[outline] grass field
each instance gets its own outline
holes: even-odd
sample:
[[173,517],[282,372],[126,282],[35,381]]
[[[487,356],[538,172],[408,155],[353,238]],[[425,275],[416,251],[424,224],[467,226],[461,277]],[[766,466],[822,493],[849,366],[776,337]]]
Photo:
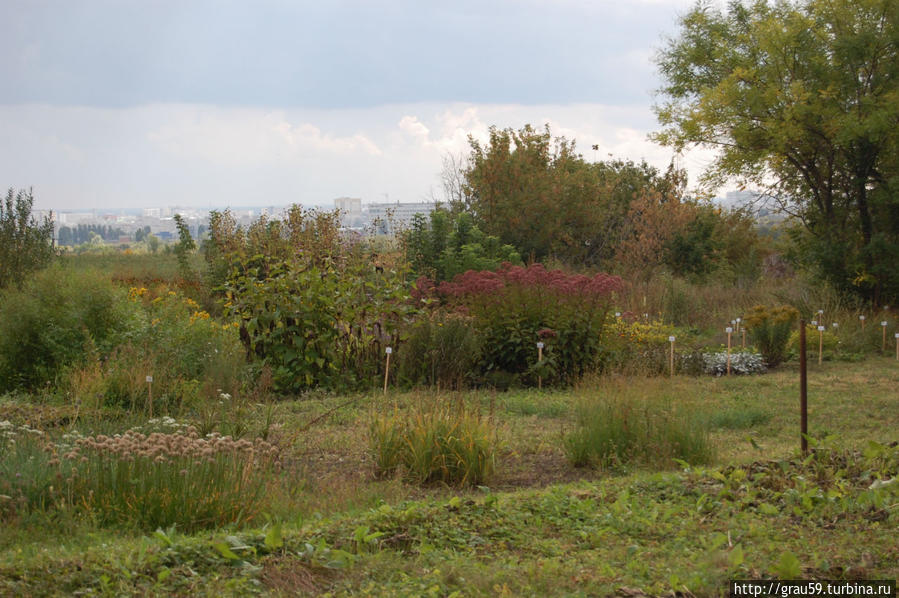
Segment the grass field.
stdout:
[[[860,363],[831,362],[811,367],[809,382],[809,427],[814,453],[804,460],[799,455],[798,373],[793,363],[762,376],[722,378],[595,378],[569,391],[443,394],[439,400],[465,403],[497,424],[496,475],[485,485],[466,490],[407,484],[401,478],[375,479],[368,438],[372,413],[406,409],[435,396],[426,392],[348,397],[320,395],[272,405],[249,406],[243,415],[245,435],[264,435],[281,447],[285,471],[270,485],[268,510],[249,527],[183,534],[176,528],[155,532],[103,528],[89,518],[59,511],[24,517],[0,529],[0,595],[292,595],[296,594],[434,596],[496,595],[501,596],[583,595],[587,596],[726,595],[728,578],[777,578],[896,579],[899,575],[899,483],[872,490],[874,481],[896,477],[899,466],[899,362],[873,356]],[[716,460],[709,466],[575,468],[565,459],[562,438],[574,428],[577,408],[609,397],[647,409],[690,408],[709,423]],[[50,434],[70,429],[110,433],[141,423],[133,415],[110,413],[44,420]],[[0,419],[36,422],[40,407],[25,406],[10,398],[0,406]]]

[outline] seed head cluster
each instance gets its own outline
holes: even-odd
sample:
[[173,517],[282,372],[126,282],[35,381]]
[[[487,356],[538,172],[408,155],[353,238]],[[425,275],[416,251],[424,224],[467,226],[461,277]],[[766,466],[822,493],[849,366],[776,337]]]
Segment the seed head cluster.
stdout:
[[201,438],[195,428],[189,427],[185,432],[165,433],[155,432],[148,435],[135,431],[129,431],[121,435],[88,437],[77,439],[74,446],[62,456],[66,459],[75,460],[86,459],[88,454],[128,461],[144,459],[160,464],[172,463],[176,460],[185,459],[213,462],[220,456],[237,457],[252,463],[275,463],[278,459],[278,447],[260,439],[253,441],[225,436],[214,433]]

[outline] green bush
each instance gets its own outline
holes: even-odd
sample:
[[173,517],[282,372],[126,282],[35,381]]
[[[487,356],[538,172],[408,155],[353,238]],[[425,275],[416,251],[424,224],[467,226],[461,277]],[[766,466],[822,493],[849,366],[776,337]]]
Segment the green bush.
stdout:
[[689,409],[676,407],[665,401],[648,399],[630,400],[610,398],[598,398],[580,403],[577,413],[577,428],[564,438],[564,450],[570,462],[576,466],[591,466],[603,468],[617,468],[632,463],[664,468],[672,467],[678,459],[693,464],[708,464],[713,458],[714,453],[710,438],[708,422]]
[[[129,294],[131,304],[141,312],[140,326],[130,331],[102,361],[96,355],[81,366],[70,368],[67,377],[69,398],[78,403],[95,406],[115,406],[157,414],[168,413],[177,408],[193,408],[199,399],[216,400],[221,392],[237,396],[246,381],[245,352],[240,343],[236,326],[215,321],[191,299],[162,287],[155,299],[145,288],[132,287]],[[149,389],[146,376],[152,376],[153,406],[149,404]]]
[[[823,351],[825,359],[829,359],[840,354],[843,348],[840,339],[835,332],[826,329],[823,333]],[[817,358],[819,349],[819,332],[816,326],[807,324],[806,329],[806,349],[808,355]],[[799,332],[798,327],[790,333],[788,344],[789,352],[794,355],[798,355],[799,351]]]
[[379,477],[394,475],[400,468],[406,478],[419,484],[440,483],[462,486],[485,484],[495,470],[496,430],[491,419],[461,404],[454,405],[438,400],[433,400],[403,412],[396,408],[389,414],[373,414],[370,427],[371,450]]
[[40,223],[31,214],[34,200],[31,191],[20,190],[14,193],[14,189],[9,189],[4,200],[0,200],[0,289],[13,285],[21,287],[31,273],[48,265],[55,255],[53,243],[53,224],[49,217],[44,217]]
[[430,317],[424,317],[411,326],[401,347],[396,353],[398,378],[401,385],[408,386],[416,386],[423,385],[445,389],[461,389],[469,384],[480,357],[480,343],[470,319],[450,314],[438,313]]
[[416,214],[412,219],[410,228],[403,236],[412,269],[416,274],[427,276],[438,282],[448,280],[469,270],[496,270],[504,261],[521,265],[521,258],[512,245],[502,244],[498,237],[486,235],[476,225],[472,216],[465,212],[454,215],[444,209],[438,209],[431,212],[428,223],[424,215]]
[[[500,379],[510,378],[533,384],[541,377],[544,383],[570,384],[598,365],[601,338],[605,327],[611,293],[621,288],[620,278],[600,273],[590,277],[546,269],[542,264],[520,267],[506,263],[499,271],[470,271],[440,285],[438,291],[451,306],[470,316],[481,339],[482,355],[480,370],[485,380],[497,378],[496,372],[502,372]],[[543,363],[538,363],[537,342],[544,342]]]
[[140,308],[128,300],[125,292],[117,287],[105,276],[95,271],[72,271],[59,267],[52,267],[38,273],[20,290],[7,289],[0,299],[0,392],[17,388],[32,389],[55,381],[66,366],[83,363],[92,351],[105,356],[117,345],[141,327]]
[[225,315],[239,322],[241,341],[258,366],[270,367],[275,389],[282,393],[293,393],[316,387],[343,390],[375,386],[383,375],[385,346],[399,347],[399,331],[415,308],[410,304],[403,263],[395,263],[393,255],[376,256],[374,244],[355,238],[347,238],[340,232],[337,212],[316,212],[294,206],[286,211],[282,220],[259,219],[243,231],[229,213],[214,214],[210,221],[210,237],[203,249],[208,263],[207,280],[214,284],[221,280]]
[[788,306],[782,306],[770,309],[761,305],[752,308],[743,320],[752,343],[758,348],[769,368],[774,368],[785,360],[788,354],[788,346],[790,335],[796,324],[799,314],[795,308]]

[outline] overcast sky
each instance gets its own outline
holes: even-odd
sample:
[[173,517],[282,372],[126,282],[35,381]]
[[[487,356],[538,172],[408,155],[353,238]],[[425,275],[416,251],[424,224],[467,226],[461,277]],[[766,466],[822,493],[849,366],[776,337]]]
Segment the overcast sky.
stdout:
[[[439,173],[445,153],[467,153],[469,135],[483,139],[489,127],[551,126],[553,133],[575,139],[586,159],[643,158],[663,169],[672,158],[670,150],[652,145],[645,136],[657,127],[651,107],[659,80],[651,58],[692,3],[688,0],[495,0],[439,2],[418,1],[158,0],[0,0],[0,186],[34,188],[37,208],[69,209],[174,205],[207,207],[233,205],[329,204],[337,196],[357,196],[366,201],[417,201],[440,195]],[[695,172],[705,161],[697,153],[681,163]]]

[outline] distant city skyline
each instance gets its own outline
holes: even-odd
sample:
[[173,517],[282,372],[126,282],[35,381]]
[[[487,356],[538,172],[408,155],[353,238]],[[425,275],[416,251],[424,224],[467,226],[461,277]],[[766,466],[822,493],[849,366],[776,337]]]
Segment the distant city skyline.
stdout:
[[[368,201],[422,202],[439,196],[443,156],[467,154],[469,135],[483,142],[490,127],[551,126],[553,134],[575,139],[585,159],[643,159],[663,170],[673,158],[672,150],[651,144],[646,136],[658,127],[651,109],[653,92],[660,84],[651,56],[677,28],[677,17],[693,4],[687,0],[637,0],[628,4],[601,0],[464,0],[447,6],[406,0],[320,2],[265,0],[252,4],[235,0],[81,2],[9,0],[0,29],[0,136],[0,186],[33,189],[37,209],[103,209],[179,205],[202,208],[236,205],[328,205],[335,197],[352,196]],[[692,153],[680,160],[693,179],[709,160],[709,153]]]

